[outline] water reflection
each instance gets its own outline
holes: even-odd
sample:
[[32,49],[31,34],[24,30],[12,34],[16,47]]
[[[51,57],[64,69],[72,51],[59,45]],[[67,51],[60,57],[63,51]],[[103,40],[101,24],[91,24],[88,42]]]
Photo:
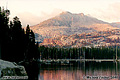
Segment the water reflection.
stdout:
[[[84,63],[79,63],[72,65],[61,65],[63,66],[59,65],[41,65],[40,69],[39,80],[89,80],[87,79],[93,80],[119,80],[120,78],[119,79],[120,75],[120,70],[119,72],[120,68],[119,67],[120,63],[110,62],[100,62],[102,63],[96,62],[86,62]],[[91,79],[91,77],[93,78],[95,79]],[[101,79],[100,78],[101,76]]]

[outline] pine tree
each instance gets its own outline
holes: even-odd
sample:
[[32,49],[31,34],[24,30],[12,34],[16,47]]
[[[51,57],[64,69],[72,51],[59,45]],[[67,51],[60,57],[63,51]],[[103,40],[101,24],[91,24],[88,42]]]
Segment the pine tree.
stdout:
[[5,59],[6,55],[5,57],[6,53],[7,50],[8,52],[7,48],[8,50],[8,46],[7,46],[9,43],[10,38],[9,33],[9,26],[8,25],[9,19],[8,15],[9,17],[10,11],[8,10],[4,10],[4,7],[3,10],[0,6],[0,59],[2,54],[2,59]]
[[38,42],[35,46],[35,35],[33,31],[31,30],[30,29],[29,25],[27,26],[26,31],[26,33],[23,28],[22,30],[22,26],[20,21],[18,17],[17,16],[13,18],[13,21],[10,21],[10,24],[8,24],[9,22],[9,17],[8,17],[10,13],[10,11],[8,10],[1,9],[1,6],[0,8],[0,59],[1,57],[1,53],[2,55],[2,59],[10,61],[18,62],[24,60],[24,59],[28,59],[29,60],[34,58],[38,59],[39,57]]
[[18,17],[17,16],[13,18],[13,23],[11,20],[10,24],[10,28],[11,34],[10,33],[11,37],[11,50],[10,48],[11,55],[10,56],[12,57],[8,58],[12,61],[19,61],[23,60],[24,56],[24,29],[23,31],[21,23]]

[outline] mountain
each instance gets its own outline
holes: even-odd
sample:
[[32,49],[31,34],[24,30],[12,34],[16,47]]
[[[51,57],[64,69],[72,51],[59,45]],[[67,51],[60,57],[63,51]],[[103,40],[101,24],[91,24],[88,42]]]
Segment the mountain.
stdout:
[[38,25],[39,27],[46,26],[46,27],[49,26],[65,26],[72,27],[76,27],[84,25],[89,25],[98,23],[99,24],[104,24],[107,22],[104,22],[95,18],[90,17],[83,14],[84,13],[77,14],[73,14],[69,12],[62,12],[61,14],[53,18],[49,19],[45,21],[44,21]]
[[115,23],[111,23],[111,26],[115,27],[120,28],[120,22],[113,22]]
[[109,46],[113,46],[118,45],[119,47],[120,43],[120,30],[118,29],[119,30],[104,31],[95,32],[87,33],[78,34],[68,35],[64,35],[54,38],[48,38],[44,39],[44,41],[39,45],[42,45],[51,47],[55,46],[53,47],[69,47],[67,48],[72,47],[84,47],[82,46],[87,47],[92,47],[90,46],[94,47]]
[[85,15],[82,13],[78,14],[74,14],[69,12],[63,12],[57,16],[44,21],[39,24],[30,27],[34,32],[36,36],[36,40],[40,40],[41,42],[46,38],[56,38],[63,35],[67,35],[67,36],[75,34],[87,33],[99,31],[105,31],[109,30],[118,29],[117,27],[113,27],[112,24],[105,22],[89,16]]

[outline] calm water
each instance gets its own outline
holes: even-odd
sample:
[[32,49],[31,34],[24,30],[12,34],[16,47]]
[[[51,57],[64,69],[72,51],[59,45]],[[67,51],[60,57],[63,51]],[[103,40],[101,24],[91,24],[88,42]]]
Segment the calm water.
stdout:
[[87,62],[83,63],[85,62],[79,63],[79,62],[72,65],[41,65],[40,68],[39,76],[39,80],[120,80],[120,70],[119,66],[120,68],[120,63],[118,62],[119,63],[111,62],[100,62],[102,63],[96,62]]

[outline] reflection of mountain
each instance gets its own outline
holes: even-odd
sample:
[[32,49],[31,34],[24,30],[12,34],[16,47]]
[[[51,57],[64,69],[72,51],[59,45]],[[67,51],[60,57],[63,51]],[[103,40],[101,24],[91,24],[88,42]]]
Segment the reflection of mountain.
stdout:
[[[120,78],[119,70],[120,72],[120,68],[118,68],[118,67],[120,64],[119,62],[117,67],[116,67],[116,63],[112,62],[100,62],[102,63],[96,62],[85,62],[85,63],[81,65],[81,63],[78,63],[78,65],[70,66],[71,65],[67,66],[69,65],[65,66],[58,66],[58,67],[54,65],[55,66],[50,67],[49,65],[45,65],[49,67],[39,68],[41,69],[39,75],[39,80],[118,80],[119,76]],[[94,77],[96,76],[100,77],[100,76],[104,78],[101,79],[85,79],[83,78],[88,76]],[[111,78],[111,76],[116,76],[117,78],[114,77],[113,79],[108,79],[107,77]]]
[[64,12],[59,15],[50,19],[44,21],[37,25],[31,27],[31,28],[36,34],[36,39],[39,40],[39,38],[42,42],[44,38],[59,37],[57,36],[66,35],[80,34],[84,32],[87,33],[95,31],[103,31],[107,30],[116,29],[116,27],[112,27],[111,24],[102,21],[92,17],[84,15],[83,13],[77,14],[73,14],[69,12]]
[[85,80],[83,78],[84,74],[81,70],[73,71],[57,70],[44,70],[44,72],[41,72],[40,75],[39,80]]

